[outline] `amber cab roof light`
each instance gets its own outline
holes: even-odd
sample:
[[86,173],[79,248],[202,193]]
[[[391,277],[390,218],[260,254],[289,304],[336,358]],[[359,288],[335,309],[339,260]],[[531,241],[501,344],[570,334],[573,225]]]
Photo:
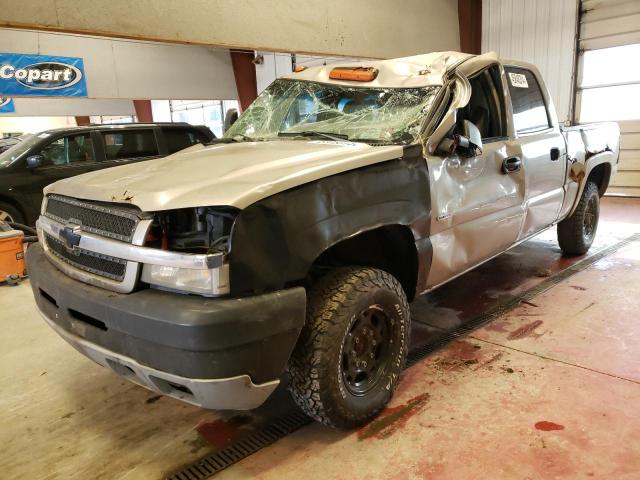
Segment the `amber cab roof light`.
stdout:
[[329,78],[336,80],[346,80],[366,82],[375,80],[378,74],[378,69],[371,67],[335,67],[330,71]]

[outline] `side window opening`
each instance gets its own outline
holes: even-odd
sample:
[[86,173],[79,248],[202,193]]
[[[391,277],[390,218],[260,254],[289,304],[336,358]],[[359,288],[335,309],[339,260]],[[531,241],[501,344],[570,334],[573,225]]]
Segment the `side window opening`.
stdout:
[[483,140],[489,140],[506,137],[505,109],[503,97],[500,93],[499,84],[499,67],[493,66],[483,71],[469,79],[472,89],[471,97],[468,104],[459,111],[457,121],[460,128],[463,120],[469,120],[479,129]]
[[159,155],[158,147],[153,130],[143,130],[138,129],[134,130],[127,130],[115,132],[111,132],[105,131],[101,132],[104,139],[106,160],[116,160],[132,158],[147,157],[155,156]]
[[199,132],[184,128],[163,128],[164,135],[166,140],[167,148],[170,154],[177,152],[198,143],[205,143],[204,135]]
[[43,157],[43,165],[54,166],[61,166],[83,162],[91,162],[95,160],[94,154],[93,143],[91,135],[87,134],[68,136],[55,140],[43,148],[40,153]]
[[549,119],[547,109],[540,86],[534,74],[529,70],[523,68],[507,66],[505,69],[511,100],[513,110],[514,126],[517,133],[530,133],[546,129],[551,127],[551,123]]

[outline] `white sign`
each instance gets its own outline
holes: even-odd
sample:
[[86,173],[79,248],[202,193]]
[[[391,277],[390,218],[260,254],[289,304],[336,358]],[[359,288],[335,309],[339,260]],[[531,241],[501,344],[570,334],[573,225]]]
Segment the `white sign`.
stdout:
[[525,75],[523,74],[509,72],[509,75],[510,81],[513,87],[520,88],[528,88],[528,83]]

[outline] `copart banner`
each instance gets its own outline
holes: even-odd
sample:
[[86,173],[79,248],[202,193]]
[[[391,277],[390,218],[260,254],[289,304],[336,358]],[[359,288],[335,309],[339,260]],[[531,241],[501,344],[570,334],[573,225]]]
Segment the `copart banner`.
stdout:
[[31,55],[8,53],[0,53],[0,95],[11,97],[52,96],[64,96],[87,97],[87,90],[83,62],[83,58],[40,55]]

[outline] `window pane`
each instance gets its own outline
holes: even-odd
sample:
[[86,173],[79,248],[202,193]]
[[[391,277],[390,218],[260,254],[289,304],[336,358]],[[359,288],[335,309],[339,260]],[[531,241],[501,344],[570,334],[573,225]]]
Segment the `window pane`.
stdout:
[[499,79],[499,71],[496,66],[483,72],[470,80],[472,91],[469,103],[462,111],[460,116],[461,120],[465,119],[471,121],[479,130],[483,139],[491,139],[505,136],[506,134],[502,124],[504,116],[503,109],[503,102],[500,101],[501,95],[496,94],[495,85],[493,78],[493,74],[497,74]]
[[43,148],[40,153],[43,157],[42,165],[50,165],[57,166],[66,165],[67,161],[65,151],[65,141],[63,137],[59,139],[54,141]]
[[531,71],[525,69],[513,67],[506,67],[507,78],[513,109],[515,130],[519,133],[526,133],[548,128],[550,125],[543,97],[538,83],[535,77]]
[[640,82],[640,62],[637,61],[640,57],[640,44],[633,44],[617,47],[586,51],[583,58],[583,72],[581,86],[594,86],[619,83],[636,82]]
[[218,122],[222,121],[220,105],[211,105],[204,107],[204,115],[207,122],[213,121]]
[[169,153],[174,153],[184,149],[194,144],[200,142],[192,131],[185,129],[167,128],[163,130],[165,135],[167,146]]
[[175,122],[187,122],[188,120],[186,111],[175,111],[173,112],[172,113],[172,121]]
[[106,160],[112,160],[123,159],[158,155],[159,153],[154,134],[152,130],[137,130],[133,131],[126,131],[115,133],[103,132],[105,146]]
[[58,166],[81,162],[94,161],[94,156],[93,143],[90,134],[83,134],[60,138],[54,141],[43,148],[40,153],[43,157],[43,165]]
[[94,161],[93,143],[90,134],[86,134],[82,135],[78,135],[70,137],[66,137],[68,163]]
[[588,89],[582,91],[581,95],[580,122],[585,122],[615,120],[623,120],[640,119],[640,84],[635,85],[629,85]]

